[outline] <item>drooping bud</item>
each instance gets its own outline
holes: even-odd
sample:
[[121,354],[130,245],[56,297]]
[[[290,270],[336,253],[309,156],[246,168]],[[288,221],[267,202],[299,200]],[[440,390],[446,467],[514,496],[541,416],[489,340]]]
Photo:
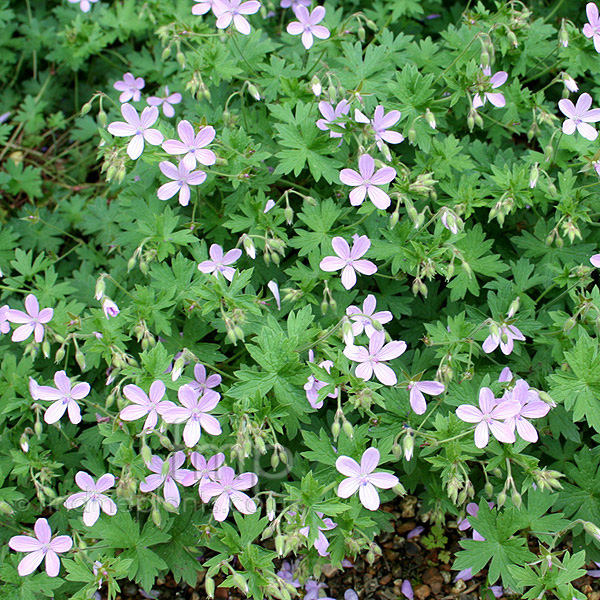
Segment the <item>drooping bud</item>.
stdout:
[[514,505],[519,510],[522,504],[522,498],[521,496],[516,489],[514,489],[511,495],[511,499]]
[[207,595],[210,599],[214,598],[215,590],[215,581],[211,576],[207,576],[206,575],[204,584],[205,586],[205,590]]

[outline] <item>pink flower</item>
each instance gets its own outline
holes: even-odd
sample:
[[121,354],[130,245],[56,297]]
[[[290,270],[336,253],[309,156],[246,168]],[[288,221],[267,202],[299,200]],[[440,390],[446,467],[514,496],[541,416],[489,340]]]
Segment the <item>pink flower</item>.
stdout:
[[[595,267],[598,268],[600,268],[600,254],[594,254],[590,259],[591,264]],[[4,330],[3,333],[6,333]]]
[[365,299],[361,310],[357,306],[351,305],[346,309],[346,313],[353,322],[352,327],[353,335],[358,336],[364,331],[369,338],[376,330],[373,324],[374,321],[382,325],[391,321],[393,317],[391,312],[385,311],[374,312],[376,307],[376,299],[373,294],[369,294]]
[[506,383],[510,382],[513,378],[513,375],[509,367],[504,367],[501,372],[499,376],[498,381],[502,383]]
[[[307,382],[304,386],[307,399],[313,409],[320,409],[323,405],[323,400],[318,401],[318,395],[320,390],[328,384],[321,381],[311,374],[308,378]],[[331,367],[335,364],[330,360],[321,361],[318,366],[325,369],[329,374]],[[314,352],[309,349],[309,362],[314,362]],[[338,394],[337,388],[334,392],[328,394],[328,397],[337,398]]]
[[198,269],[202,272],[207,274],[214,273],[216,278],[220,272],[227,280],[232,281],[235,273],[235,269],[229,266],[237,261],[242,254],[241,249],[233,249],[229,251],[224,255],[222,246],[216,244],[212,244],[209,250],[210,260],[203,261],[198,265]]
[[378,105],[375,109],[373,119],[369,119],[366,115],[357,109],[355,109],[355,121],[359,123],[370,124],[373,130],[378,148],[381,152],[384,143],[393,144],[397,144],[402,142],[404,138],[400,133],[393,131],[386,131],[397,123],[401,116],[400,110],[393,110],[386,114],[383,105]]
[[533,426],[527,419],[544,417],[550,410],[550,406],[538,398],[540,397],[534,390],[530,390],[529,385],[524,380],[520,379],[516,383],[512,391],[507,392],[501,404],[510,400],[518,402],[520,407],[519,412],[505,421],[506,426],[514,432],[515,428],[521,438],[531,443],[538,442],[538,434],[536,430]]
[[[175,111],[172,105],[181,103],[182,95],[179,93],[170,94],[168,86],[165,86],[165,96],[163,97],[154,96],[148,97],[147,102],[149,106],[162,106],[162,110],[164,115],[169,118],[174,116]],[[196,6],[191,9],[193,13]]]
[[194,368],[194,373],[195,381],[192,381],[189,385],[199,392],[203,393],[220,385],[222,380],[221,375],[217,374],[212,374],[207,377],[206,369],[204,365],[197,363]]
[[9,333],[10,329],[10,323],[8,320],[8,313],[10,309],[8,305],[3,305],[5,306],[0,307],[0,333],[5,334]]
[[106,474],[100,477],[97,482],[86,472],[80,471],[75,475],[75,480],[78,486],[84,492],[79,492],[71,495],[65,500],[64,505],[67,509],[72,509],[84,506],[83,517],[83,521],[87,526],[91,526],[96,522],[100,515],[100,509],[111,517],[117,513],[117,506],[112,499],[103,493],[115,485],[115,477],[111,474]]
[[[338,526],[331,518],[323,518],[323,513],[317,511],[317,516],[323,520],[323,526],[317,526],[318,533],[313,545],[318,552],[320,556],[324,557],[329,556],[330,553],[328,552],[329,542],[323,532],[324,531],[328,531]],[[309,537],[310,528],[306,526],[299,529],[299,534],[307,538]]]
[[222,452],[212,456],[207,462],[206,458],[197,452],[191,452],[190,459],[193,465],[197,470],[193,472],[194,479],[194,483],[199,482],[199,493],[201,496],[203,484],[211,480],[213,480],[216,472],[223,464],[225,460],[225,456]]
[[368,348],[360,346],[346,346],[343,352],[348,359],[361,363],[355,368],[355,375],[360,378],[366,381],[370,380],[374,372],[378,380],[385,385],[395,385],[397,382],[397,377],[394,371],[390,367],[383,363],[396,358],[405,352],[407,346],[404,341],[392,341],[384,346],[385,338],[385,332],[376,331],[371,335]]
[[20,310],[10,309],[5,313],[5,317],[9,322],[14,323],[21,324],[21,326],[14,330],[12,336],[12,341],[22,341],[26,339],[33,333],[35,342],[39,343],[43,340],[44,334],[44,329],[43,324],[48,323],[53,317],[53,308],[45,308],[40,311],[38,301],[35,295],[29,294],[24,301],[26,313]]
[[[466,511],[470,516],[475,517],[477,516],[479,509],[479,505],[473,502],[467,503]],[[466,530],[472,527],[467,517],[466,517],[458,523],[458,529],[462,531]],[[473,539],[477,541],[485,541],[485,538],[475,530],[473,528]],[[493,502],[488,502],[489,509],[493,508],[494,504]]]
[[78,424],[81,420],[80,408],[76,400],[80,400],[86,397],[90,392],[90,385],[84,382],[75,384],[72,388],[70,380],[66,375],[65,370],[55,372],[54,381],[57,387],[43,386],[39,386],[35,387],[35,391],[36,399],[47,401],[53,401],[53,403],[46,411],[44,415],[44,421],[49,424],[57,422],[64,414],[68,409],[68,414],[70,421],[74,424]]
[[586,12],[589,23],[586,23],[583,28],[583,34],[588,38],[593,38],[595,50],[600,53],[600,20],[598,8],[595,3],[589,2],[586,6]]
[[176,407],[173,402],[166,400],[162,400],[165,394],[166,389],[165,384],[161,381],[157,380],[152,383],[148,395],[141,388],[136,385],[130,384],[125,386],[123,390],[124,396],[133,404],[123,408],[120,412],[120,418],[125,421],[134,421],[146,417],[143,427],[144,430],[152,430],[157,424],[159,415],[165,411]]
[[368,260],[360,259],[369,249],[371,245],[369,238],[364,235],[355,239],[352,249],[342,237],[334,237],[332,241],[332,246],[337,256],[328,256],[321,260],[320,267],[323,271],[330,272],[342,269],[342,274],[341,278],[342,284],[347,290],[352,288],[356,283],[356,275],[355,271],[367,275],[373,275],[377,270],[376,265]]
[[391,489],[399,483],[398,477],[388,473],[373,473],[380,460],[380,452],[375,448],[369,448],[363,453],[360,465],[353,459],[347,456],[340,456],[336,462],[336,469],[347,478],[340,483],[337,490],[337,495],[342,498],[348,498],[358,490],[360,500],[364,507],[372,511],[377,510],[380,504],[380,499],[376,487],[383,489]]
[[200,440],[202,429],[211,435],[219,435],[222,431],[218,420],[213,416],[207,413],[215,408],[220,400],[220,394],[209,389],[202,395],[190,385],[182,385],[178,391],[178,397],[183,407],[176,406],[167,408],[160,413],[167,423],[186,423],[183,433],[183,438],[187,447],[194,447]]
[[515,443],[514,431],[508,426],[500,421],[514,416],[519,413],[520,403],[512,401],[505,401],[498,404],[495,399],[492,390],[486,387],[482,387],[479,394],[479,408],[469,405],[461,405],[455,410],[458,418],[468,423],[477,423],[475,430],[475,445],[479,448],[483,448],[488,444],[490,431],[498,441],[508,443]]
[[508,355],[513,351],[514,344],[514,340],[524,341],[525,337],[519,329],[513,325],[508,325],[504,323],[497,327],[497,331],[493,330],[483,343],[482,348],[485,353],[492,353],[500,344],[500,348],[503,354]]
[[131,101],[138,102],[141,98],[141,90],[145,87],[145,83],[144,79],[140,77],[136,78],[129,72],[124,74],[122,81],[117,81],[113,87],[118,91],[122,92],[119,97],[119,101],[122,103]]
[[420,415],[426,412],[426,401],[423,393],[430,395],[438,395],[444,392],[445,386],[441,383],[434,381],[411,381],[408,385],[409,394],[411,407],[416,414]]
[[559,109],[567,118],[563,123],[562,129],[565,134],[569,135],[573,134],[576,130],[585,138],[591,141],[595,140],[598,135],[598,131],[588,123],[600,121],[600,109],[590,109],[592,102],[592,97],[587,93],[582,93],[578,99],[575,106],[570,99],[561,99],[558,103]]
[[85,13],[89,12],[91,8],[91,3],[95,3],[99,1],[97,0],[69,0],[70,3],[79,3],[80,5],[80,9]]
[[150,463],[146,466],[154,473],[146,477],[144,481],[140,483],[140,491],[146,493],[154,490],[164,484],[163,493],[166,502],[177,508],[180,503],[180,493],[176,483],[178,483],[186,487],[194,484],[194,475],[192,471],[181,468],[185,461],[185,455],[183,451],[179,451],[169,457],[167,461],[168,467],[162,469],[165,462],[159,456],[152,456]]
[[292,35],[297,35],[302,34],[302,43],[307,50],[313,46],[313,36],[323,40],[329,38],[330,34],[328,29],[321,25],[317,25],[325,18],[326,11],[323,6],[317,6],[310,14],[308,9],[302,5],[297,5],[294,9],[294,13],[298,21],[294,21],[288,24],[287,28],[287,32]]
[[176,127],[181,141],[173,139],[166,140],[161,146],[168,154],[175,155],[184,155],[182,161],[185,167],[191,171],[196,167],[197,162],[208,167],[216,162],[216,157],[213,151],[205,149],[214,139],[216,133],[214,128],[211,126],[202,127],[196,135],[192,125],[186,120],[181,120]]
[[257,484],[258,478],[256,474],[248,472],[235,476],[234,470],[230,467],[221,467],[214,475],[214,481],[209,481],[203,484],[201,495],[202,502],[208,502],[211,498],[217,497],[213,508],[213,516],[218,521],[224,521],[228,515],[231,501],[239,512],[246,514],[255,514],[257,507],[253,500],[246,494],[242,492],[251,488]]
[[151,128],[158,118],[159,114],[157,107],[148,107],[144,108],[140,116],[131,104],[126,103],[121,106],[121,111],[125,122],[120,121],[112,123],[108,125],[108,131],[113,135],[119,137],[127,137],[132,136],[127,148],[127,152],[132,161],[140,157],[144,149],[144,140],[153,145],[160,145],[164,139],[162,134],[159,130]]
[[[477,109],[485,104],[488,99],[495,107],[504,107],[506,103],[503,94],[499,92],[483,92],[483,97],[478,91],[473,98],[473,108]],[[482,67],[483,74],[487,77],[490,77],[489,82],[491,89],[496,89],[506,82],[508,75],[505,71],[499,71],[492,76],[490,67]]]
[[329,129],[329,125],[333,123],[345,129],[345,123],[341,122],[337,122],[342,116],[348,114],[350,107],[349,103],[343,98],[334,109],[331,103],[324,101],[319,102],[319,111],[324,118],[317,120],[316,124],[319,129],[323,131],[330,130],[330,137],[333,138],[341,138],[344,134]]
[[458,225],[456,216],[452,210],[451,212],[448,208],[443,208],[441,212],[441,221],[444,227],[454,234],[458,234]]
[[186,167],[184,158],[177,166],[167,161],[160,161],[159,166],[162,173],[173,181],[164,184],[157,190],[157,195],[160,200],[166,200],[171,198],[178,193],[180,205],[187,206],[190,198],[190,185],[201,185],[206,179],[206,173],[200,170],[191,171]]
[[350,202],[352,206],[358,206],[363,202],[367,194],[372,202],[376,207],[384,210],[388,208],[391,202],[389,195],[377,186],[388,184],[396,177],[396,170],[391,167],[384,167],[375,172],[375,167],[373,158],[369,154],[365,154],[359,157],[359,173],[351,169],[342,169],[340,173],[340,179],[342,183],[356,188],[350,192]]
[[573,93],[577,92],[579,88],[576,82],[571,76],[566,73],[563,73],[562,76],[563,82],[568,91],[572,92]]
[[247,19],[242,15],[249,15],[258,12],[261,5],[259,1],[253,0],[241,3],[241,0],[214,0],[213,5],[213,11],[217,17],[216,26],[220,29],[225,29],[233,22],[237,31],[245,35],[250,33],[250,25]]
[[117,304],[112,300],[105,295],[102,300],[102,308],[105,315],[107,319],[116,317],[120,312]]
[[16,551],[29,553],[20,562],[17,569],[20,576],[25,576],[31,574],[45,558],[45,567],[47,575],[51,577],[56,577],[60,569],[60,561],[58,554],[69,551],[73,545],[72,537],[65,535],[51,539],[52,534],[50,526],[45,518],[38,518],[34,526],[35,537],[19,535],[11,537],[8,543],[10,548]]

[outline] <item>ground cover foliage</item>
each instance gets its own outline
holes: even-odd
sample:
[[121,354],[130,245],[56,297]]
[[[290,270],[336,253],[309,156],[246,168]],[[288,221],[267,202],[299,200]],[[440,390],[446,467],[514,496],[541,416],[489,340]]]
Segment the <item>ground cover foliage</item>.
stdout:
[[552,2],[455,2],[398,0],[368,2],[250,1],[0,1],[0,271],[0,598],[93,598],[98,589],[113,599],[126,578],[149,592],[158,576],[194,585],[201,570],[210,596],[217,580],[255,598],[319,597],[322,566],[381,553],[373,537],[393,527],[381,504],[407,492],[418,497],[434,538],[455,521],[466,536],[451,564],[467,578],[485,569],[490,593],[583,598],[571,585],[600,554],[600,419],[598,241],[600,151],[594,122],[600,121],[600,28],[595,4]]

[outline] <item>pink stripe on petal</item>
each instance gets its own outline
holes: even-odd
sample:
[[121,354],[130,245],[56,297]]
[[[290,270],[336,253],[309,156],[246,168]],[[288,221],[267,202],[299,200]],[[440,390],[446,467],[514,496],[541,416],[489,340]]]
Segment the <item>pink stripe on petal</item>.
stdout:
[[38,550],[29,554],[22,559],[19,563],[17,569],[19,576],[26,576],[32,573],[37,568],[44,558],[46,552],[43,550]]
[[347,498],[354,494],[358,490],[360,483],[360,477],[351,477],[343,480],[339,485],[337,491],[337,495],[342,498]]
[[378,509],[380,504],[380,499],[376,489],[371,483],[368,483],[360,485],[359,490],[359,496],[360,500],[364,507],[369,510],[374,511]]
[[375,447],[369,447],[363,454],[361,458],[360,471],[363,473],[371,473],[377,466],[380,460],[380,452]]
[[370,179],[374,172],[374,160],[371,156],[367,154],[360,155],[359,162],[358,161],[360,174],[363,179]]
[[382,384],[387,385],[395,385],[397,382],[397,377],[394,371],[388,366],[382,363],[375,363],[373,366],[374,371],[377,378]]
[[386,210],[391,204],[391,200],[388,194],[382,190],[376,187],[371,186],[368,190],[368,194],[370,199],[374,205],[378,208],[382,210]]

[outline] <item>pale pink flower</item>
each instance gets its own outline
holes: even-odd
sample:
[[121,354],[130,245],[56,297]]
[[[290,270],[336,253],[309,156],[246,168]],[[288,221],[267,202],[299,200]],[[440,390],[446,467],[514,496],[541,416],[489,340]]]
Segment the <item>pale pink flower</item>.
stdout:
[[359,123],[370,124],[373,130],[378,148],[382,151],[384,143],[393,144],[397,144],[402,142],[404,138],[400,133],[393,131],[387,131],[399,121],[401,114],[399,110],[393,110],[386,114],[383,105],[378,105],[375,109],[373,119],[369,119],[366,115],[357,109],[355,109],[355,121]]
[[213,515],[216,521],[223,521],[227,518],[230,507],[230,502],[232,502],[237,510],[244,514],[254,514],[257,509],[255,502],[246,494],[242,492],[249,489],[257,484],[258,478],[256,474],[248,472],[235,476],[234,470],[230,467],[222,467],[213,475],[214,481],[208,481],[204,483],[201,492],[201,500],[206,503],[212,498],[217,497],[213,509]]
[[207,13],[212,9],[214,12],[214,0],[193,0],[197,3],[192,7],[191,13],[195,15],[203,15]]
[[535,391],[530,389],[528,383],[521,379],[516,382],[513,389],[505,394],[502,403],[510,400],[518,402],[520,407],[519,412],[506,420],[505,423],[514,433],[515,428],[521,438],[531,443],[538,442],[538,434],[535,428],[527,419],[545,417],[549,411],[551,407],[546,403],[539,399],[539,394]]
[[184,155],[182,161],[185,166],[191,171],[195,168],[197,163],[207,166],[213,165],[216,161],[216,157],[213,151],[205,148],[213,141],[216,133],[212,126],[202,127],[196,135],[192,125],[186,120],[181,120],[176,127],[181,141],[173,139],[166,140],[161,146],[168,154],[175,155]]
[[348,114],[350,106],[347,100],[342,99],[334,109],[331,103],[324,101],[319,102],[318,108],[323,118],[317,120],[316,124],[319,129],[323,131],[330,130],[330,138],[341,138],[344,134],[329,129],[329,125],[333,123],[345,129],[345,123],[337,121],[343,116]]
[[390,489],[399,484],[398,478],[394,475],[387,473],[373,473],[380,460],[380,452],[375,448],[369,448],[363,453],[360,465],[353,459],[347,456],[340,456],[336,462],[336,469],[347,478],[340,483],[337,490],[337,495],[342,498],[348,498],[358,490],[360,500],[364,507],[372,511],[377,510],[380,504],[380,499],[376,487],[383,489]]
[[346,314],[353,321],[352,326],[353,335],[358,336],[364,331],[369,338],[376,330],[373,324],[374,321],[382,325],[391,321],[394,315],[389,311],[382,311],[374,312],[376,308],[376,299],[373,294],[369,294],[365,299],[363,303],[362,309],[354,305],[350,305],[346,310]]
[[373,262],[361,258],[369,249],[371,245],[369,238],[364,235],[356,238],[351,249],[347,242],[341,236],[334,237],[332,241],[332,246],[337,256],[329,256],[324,258],[320,263],[320,268],[324,271],[329,272],[342,270],[341,281],[346,290],[351,289],[356,283],[356,271],[362,274],[368,275],[372,275],[377,271],[377,267]]
[[264,207],[263,213],[266,213],[270,211],[276,204],[272,199],[268,199],[265,205],[265,209]]
[[98,2],[98,0],[69,0],[70,3],[79,3],[81,11],[85,13],[89,12],[91,8],[91,4],[94,3]]
[[419,415],[424,414],[426,410],[426,400],[423,393],[430,395],[438,395],[444,392],[445,386],[441,383],[434,381],[411,381],[408,385],[410,404],[414,412]]
[[134,421],[146,417],[143,427],[144,430],[152,430],[157,425],[158,417],[162,412],[176,407],[173,402],[166,400],[162,400],[165,394],[166,388],[164,382],[157,380],[150,385],[149,396],[141,387],[130,383],[123,388],[123,394],[132,404],[122,409],[119,415],[122,420],[127,421]]
[[129,72],[124,74],[122,81],[117,81],[113,87],[118,91],[122,92],[119,97],[119,101],[122,103],[128,102],[132,100],[137,103],[141,98],[141,90],[145,87],[145,83],[144,79],[140,77],[136,78]]
[[[318,401],[318,395],[320,390],[328,384],[321,381],[311,374],[308,378],[307,383],[303,386],[306,393],[306,396],[312,408],[319,409],[323,406],[323,400]],[[330,360],[321,361],[318,366],[325,369],[329,374],[331,367],[335,364]],[[338,394],[338,388],[333,392],[328,394],[328,397],[337,398]],[[314,362],[314,352],[309,349],[309,362]]]
[[396,170],[391,167],[383,167],[375,172],[375,167],[374,160],[368,153],[360,156],[358,163],[360,172],[350,169],[342,169],[340,173],[340,179],[342,183],[356,188],[350,192],[350,202],[352,206],[356,206],[361,205],[367,195],[372,202],[376,207],[384,210],[388,208],[391,202],[389,195],[378,187],[389,183],[396,177]]
[[202,395],[190,385],[182,385],[178,391],[178,398],[183,406],[174,406],[160,412],[163,418],[167,423],[186,423],[183,433],[184,442],[187,447],[194,447],[200,439],[203,430],[212,435],[219,435],[222,431],[218,420],[207,412],[214,409],[220,400],[220,394],[211,390],[205,391]]
[[199,482],[199,493],[201,496],[203,484],[214,479],[214,477],[217,471],[223,464],[225,460],[225,456],[223,453],[219,453],[206,460],[206,458],[197,452],[191,452],[190,459],[193,465],[197,470],[193,472],[194,480],[194,484]]
[[190,199],[190,185],[201,185],[206,179],[206,173],[200,170],[190,171],[185,164],[184,160],[179,162],[177,166],[167,161],[160,161],[159,166],[162,173],[167,177],[173,180],[159,187],[157,194],[158,198],[163,201],[172,198],[175,194],[179,194],[178,198],[180,205],[187,206]]
[[597,268],[600,268],[600,254],[596,254],[591,257],[590,256],[590,261],[593,266]]
[[489,439],[489,431],[500,442],[515,443],[515,434],[502,420],[512,417],[519,413],[520,403],[512,401],[505,401],[498,404],[491,389],[482,386],[479,395],[479,408],[467,404],[459,406],[455,411],[458,418],[468,423],[477,423],[475,430],[475,444],[479,449],[487,446]]
[[[324,557],[329,556],[328,548],[329,546],[329,541],[323,533],[323,531],[327,531],[335,528],[338,525],[329,518],[323,518],[323,513],[318,511],[316,512],[317,516],[323,520],[323,526],[318,525],[318,533],[313,545],[318,552],[320,556]],[[310,527],[306,526],[299,529],[299,534],[307,538],[309,537]]]
[[126,103],[121,106],[121,111],[125,122],[121,121],[114,122],[108,125],[108,131],[113,135],[119,137],[131,137],[127,148],[127,152],[132,161],[140,157],[144,149],[144,142],[146,141],[152,145],[160,145],[164,139],[162,133],[157,129],[151,128],[158,118],[159,112],[156,107],[145,107],[139,117],[137,110],[130,104]]
[[25,576],[31,574],[45,558],[45,569],[48,576],[56,577],[60,570],[60,560],[57,554],[67,552],[73,547],[73,539],[68,535],[57,536],[52,540],[52,532],[47,520],[43,518],[38,518],[34,526],[35,537],[21,535],[10,538],[8,544],[11,549],[20,552],[29,553],[20,562],[17,569],[19,576]]
[[589,2],[586,6],[586,12],[589,23],[586,23],[583,28],[583,34],[588,38],[593,38],[595,50],[600,53],[600,20],[598,8],[595,3]]
[[[502,93],[498,92],[483,92],[483,97],[478,91],[473,98],[473,108],[477,109],[485,104],[489,100],[491,104],[497,107],[504,107],[506,103],[505,99]],[[481,68],[485,76],[490,77],[489,82],[491,89],[495,89],[501,86],[506,82],[508,75],[505,71],[499,71],[492,76],[491,72],[490,66]]]
[[102,308],[105,315],[107,319],[116,317],[120,312],[117,304],[113,300],[106,296],[102,297]]
[[202,272],[208,274],[213,273],[216,278],[220,272],[227,280],[232,281],[235,273],[235,269],[229,265],[233,264],[239,259],[242,254],[241,249],[236,248],[229,251],[223,255],[223,248],[217,244],[212,244],[209,250],[210,260],[203,261],[198,265],[198,269]]
[[501,372],[499,376],[498,381],[502,383],[506,383],[510,382],[513,378],[513,375],[509,367],[504,367]]
[[444,227],[454,234],[458,234],[458,225],[456,217],[454,213],[447,208],[443,208],[441,212],[441,221]]
[[194,482],[194,475],[192,471],[181,468],[185,461],[185,455],[183,451],[179,451],[169,457],[167,461],[168,466],[163,470],[164,461],[159,457],[153,455],[150,462],[147,466],[153,473],[147,476],[144,481],[140,483],[140,491],[146,493],[154,490],[164,484],[163,493],[166,502],[177,508],[181,502],[180,493],[176,483],[178,483],[185,487],[192,485]]
[[103,493],[115,485],[115,477],[111,474],[105,474],[99,478],[97,482],[86,472],[80,471],[75,475],[75,480],[78,486],[84,492],[79,492],[71,495],[65,500],[64,505],[67,509],[73,509],[84,506],[83,515],[83,521],[85,525],[91,526],[96,522],[100,515],[100,509],[111,517],[117,513],[117,506],[114,501]]
[[44,421],[49,424],[57,422],[64,414],[68,410],[69,419],[73,424],[77,424],[81,422],[80,408],[77,401],[86,397],[90,392],[90,384],[83,382],[71,386],[71,381],[66,375],[65,370],[55,372],[54,381],[57,387],[45,386],[36,386],[35,391],[36,399],[47,401],[53,401],[53,403],[46,411],[44,415]]
[[212,374],[207,377],[207,371],[203,364],[197,363],[194,368],[194,373],[195,381],[192,381],[189,385],[201,393],[205,393],[207,391],[220,385],[222,380],[221,374]]
[[317,6],[311,13],[305,6],[298,4],[294,9],[294,13],[298,21],[294,21],[288,24],[286,31],[292,35],[302,35],[302,43],[306,49],[310,49],[313,44],[313,36],[321,39],[325,39],[329,38],[330,34],[329,30],[324,26],[318,24],[325,18],[326,11],[323,6]]
[[261,4],[259,1],[251,0],[244,2],[240,0],[214,0],[213,5],[213,11],[217,17],[216,26],[220,29],[225,29],[233,22],[237,31],[245,35],[249,34],[251,30],[249,22],[243,15],[248,15],[253,14],[259,11]]
[[562,76],[563,82],[568,91],[572,92],[573,93],[577,92],[579,88],[576,82],[571,76],[566,73],[563,73]]
[[[148,97],[147,100],[148,105],[157,107],[161,105],[163,114],[167,117],[170,118],[175,115],[175,111],[173,107],[174,104],[179,104],[182,99],[182,95],[179,93],[170,94],[168,86],[165,86],[165,97],[154,96]],[[193,13],[195,7],[191,9]]]
[[590,109],[592,102],[592,97],[587,93],[582,93],[578,99],[575,106],[570,99],[561,99],[558,103],[559,109],[567,118],[563,123],[562,129],[565,134],[569,135],[573,134],[576,130],[585,138],[591,141],[595,140],[598,136],[598,131],[588,123],[600,121],[600,109]]
[[522,341],[526,340],[521,331],[516,326],[503,323],[497,328],[497,332],[491,330],[490,334],[482,344],[482,348],[485,353],[492,353],[499,345],[503,354],[508,355],[513,351],[514,345],[514,340]]
[[35,342],[39,343],[43,340],[44,334],[44,329],[43,325],[51,320],[53,316],[53,309],[49,308],[39,309],[39,304],[35,295],[29,294],[24,301],[26,312],[14,309],[9,309],[5,314],[5,319],[12,323],[20,324],[20,326],[13,331],[12,337],[12,341],[25,341],[33,332]]
[[5,334],[9,333],[10,329],[10,323],[8,320],[8,312],[10,309],[8,305],[3,305],[5,306],[0,307],[0,333]]
[[346,346],[343,352],[346,357],[351,360],[360,363],[355,370],[355,375],[360,378],[366,381],[370,380],[374,372],[377,379],[384,385],[395,385],[397,382],[397,377],[395,373],[389,366],[383,363],[397,358],[405,352],[407,346],[404,341],[392,341],[384,345],[385,339],[385,332],[374,331],[370,338],[368,348],[360,346]]

